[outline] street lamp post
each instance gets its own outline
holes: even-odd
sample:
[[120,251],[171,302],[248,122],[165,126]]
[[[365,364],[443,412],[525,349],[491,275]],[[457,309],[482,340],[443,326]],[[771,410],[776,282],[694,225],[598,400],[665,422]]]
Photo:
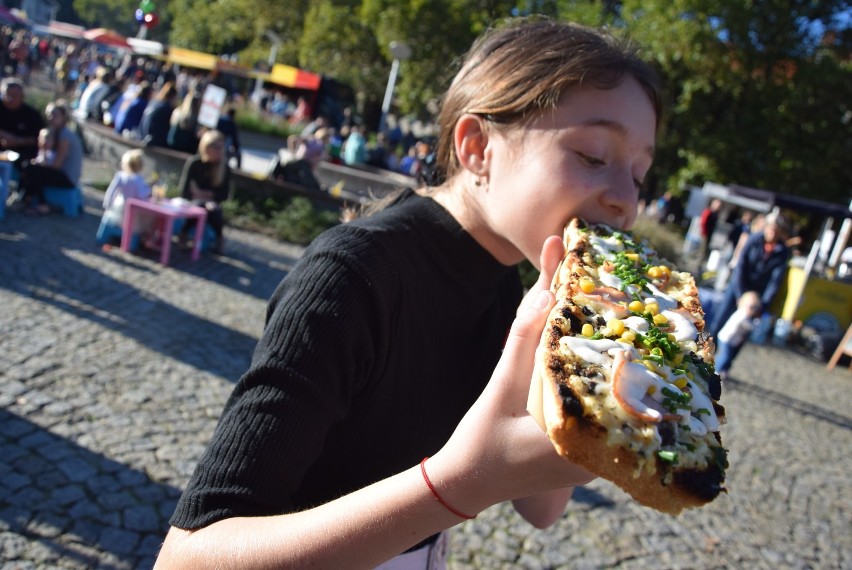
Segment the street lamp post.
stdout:
[[[270,40],[271,44],[270,52],[268,58],[268,68],[267,72],[271,73],[276,61],[279,47],[282,42],[280,36],[271,30],[267,30],[264,34],[266,38]],[[254,96],[259,96],[264,84],[263,80],[259,76],[256,80],[254,88]]]
[[379,133],[385,130],[387,115],[390,109],[399,69],[400,61],[408,59],[412,54],[411,48],[407,44],[393,40],[389,45],[391,53],[394,57],[386,89],[382,106],[382,112],[379,127]]

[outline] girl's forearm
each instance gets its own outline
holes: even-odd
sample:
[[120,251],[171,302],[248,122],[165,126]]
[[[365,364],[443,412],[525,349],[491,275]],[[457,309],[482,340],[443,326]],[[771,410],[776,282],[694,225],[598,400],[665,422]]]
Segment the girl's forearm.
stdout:
[[156,569],[215,567],[220,568],[371,568],[403,552],[431,535],[457,524],[463,520],[444,508],[434,497],[425,483],[417,466],[322,506],[298,513],[264,517],[249,517],[225,519],[193,532],[172,528],[167,537],[156,564]]

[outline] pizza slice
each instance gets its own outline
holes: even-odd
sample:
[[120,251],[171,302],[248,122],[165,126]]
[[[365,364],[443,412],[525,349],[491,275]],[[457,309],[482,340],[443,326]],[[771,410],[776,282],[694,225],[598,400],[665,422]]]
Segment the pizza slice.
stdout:
[[529,408],[562,456],[621,487],[641,504],[672,514],[712,501],[724,488],[727,455],[718,432],[725,410],[718,402],[722,386],[713,368],[713,342],[703,334],[704,318],[693,276],[677,270],[645,243],[605,225],[588,225],[576,218],[565,229],[566,254],[551,286],[557,298],[543,334],[530,393]]

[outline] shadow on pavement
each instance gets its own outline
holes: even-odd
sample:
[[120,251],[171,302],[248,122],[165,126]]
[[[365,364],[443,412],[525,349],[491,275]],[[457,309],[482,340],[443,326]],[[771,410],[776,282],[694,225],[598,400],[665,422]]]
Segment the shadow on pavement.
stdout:
[[11,534],[23,537],[29,545],[21,547],[31,550],[36,543],[43,551],[39,558],[45,561],[53,560],[59,566],[111,568],[150,568],[168,528],[168,520],[181,493],[178,489],[152,481],[146,474],[86,449],[4,409],[0,409],[0,443],[4,456],[0,473],[0,523],[5,535],[2,549],[4,562],[10,562],[32,552],[17,552]]
[[594,490],[584,486],[580,486],[575,488],[570,501],[588,505],[589,507],[610,509],[615,507],[616,503],[606,496]]
[[777,391],[765,386],[758,386],[729,377],[724,384],[749,393],[758,396],[762,399],[777,405],[834,425],[847,430],[852,430],[852,418],[837,413],[810,403],[802,401],[782,392]]
[[[11,234],[0,233],[0,287],[26,297],[33,298],[127,336],[164,355],[234,382],[247,366],[256,343],[255,338],[186,311],[145,290],[113,278],[96,268],[85,265],[70,255],[76,252],[77,243],[35,233],[16,232],[13,239],[7,239]],[[137,270],[137,266],[125,258],[120,262],[131,270]],[[98,250],[82,253],[107,257]],[[113,256],[108,256],[104,263],[114,263]],[[217,307],[211,306],[207,310],[215,311]]]

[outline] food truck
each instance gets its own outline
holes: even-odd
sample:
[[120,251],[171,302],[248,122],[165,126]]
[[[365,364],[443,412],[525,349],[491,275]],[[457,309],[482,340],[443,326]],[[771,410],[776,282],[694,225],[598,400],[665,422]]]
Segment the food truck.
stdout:
[[852,231],[852,202],[848,206],[759,189],[708,182],[691,190],[685,213],[692,221],[684,243],[684,252],[687,256],[692,253],[699,238],[698,219],[703,208],[714,198],[723,202],[719,217],[720,221],[710,245],[712,252],[706,268],[716,290],[724,290],[728,276],[727,262],[732,249],[726,239],[729,220],[737,218],[741,212],[747,210],[757,214],[779,212],[793,222],[795,228],[789,242],[794,253],[782,286],[770,310],[774,326],[774,341],[783,345],[793,332],[811,336],[810,342],[818,344],[812,352],[826,359],[852,323],[852,249],[850,242]]

